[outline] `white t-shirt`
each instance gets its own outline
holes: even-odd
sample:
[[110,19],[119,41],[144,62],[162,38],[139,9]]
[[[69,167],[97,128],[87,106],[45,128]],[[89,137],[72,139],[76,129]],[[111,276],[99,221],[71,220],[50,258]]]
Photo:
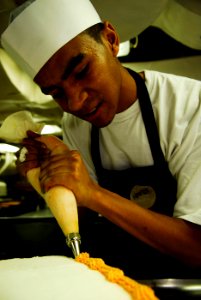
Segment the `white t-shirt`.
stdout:
[[[162,150],[167,161],[171,172],[176,179],[178,184],[177,199],[174,209],[174,216],[201,225],[201,82],[185,77],[178,76],[152,71],[145,71],[145,82],[149,93],[153,108],[160,138],[160,142]],[[143,166],[152,165],[153,161],[139,105],[138,99],[133,105],[123,112],[116,115],[110,125],[100,130],[100,148],[103,167],[110,169],[124,169],[133,166]],[[80,151],[90,173],[93,178],[97,180],[90,152],[91,136],[91,124],[64,112],[63,122],[62,120],[64,142],[72,149],[76,149]]]

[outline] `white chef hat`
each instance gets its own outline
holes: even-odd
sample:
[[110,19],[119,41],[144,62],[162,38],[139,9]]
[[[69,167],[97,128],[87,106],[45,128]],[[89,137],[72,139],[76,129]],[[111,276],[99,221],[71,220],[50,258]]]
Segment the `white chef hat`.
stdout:
[[86,29],[102,21],[101,20],[94,7],[89,0],[36,0],[25,8],[12,22],[4,32],[1,37],[1,41],[2,45],[10,56],[17,62],[19,66],[33,78],[55,52],[80,33]]

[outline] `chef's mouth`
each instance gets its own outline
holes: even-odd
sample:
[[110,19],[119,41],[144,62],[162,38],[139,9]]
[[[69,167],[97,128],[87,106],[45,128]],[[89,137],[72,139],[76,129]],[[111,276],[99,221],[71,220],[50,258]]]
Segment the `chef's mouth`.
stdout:
[[82,114],[82,118],[84,119],[88,119],[95,116],[99,110],[100,106],[101,108],[101,104],[100,102],[97,106],[92,109],[90,110],[92,111]]

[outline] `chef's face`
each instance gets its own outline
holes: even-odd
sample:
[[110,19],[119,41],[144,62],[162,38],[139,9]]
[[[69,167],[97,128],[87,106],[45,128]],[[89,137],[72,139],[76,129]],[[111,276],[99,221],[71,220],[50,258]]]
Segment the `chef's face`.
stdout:
[[69,42],[57,52],[52,57],[45,65],[35,77],[35,82],[40,86],[43,93],[51,95],[64,111],[68,112],[99,127],[103,127],[109,124],[112,120],[115,114],[122,110],[120,101],[121,85],[121,65],[116,57],[119,47],[119,43],[118,36],[110,23],[106,22],[101,36],[102,42],[98,42],[93,38],[87,34],[81,34]]

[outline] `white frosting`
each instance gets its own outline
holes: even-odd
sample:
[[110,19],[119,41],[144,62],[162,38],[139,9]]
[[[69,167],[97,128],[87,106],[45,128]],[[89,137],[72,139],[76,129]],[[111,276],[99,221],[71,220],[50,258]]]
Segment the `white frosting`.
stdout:
[[73,259],[62,256],[46,256],[42,257],[25,258],[21,259],[19,258],[4,260],[0,261],[0,299],[9,300],[68,300],[104,300],[131,300],[131,296],[121,287],[114,283],[107,281],[104,276],[97,271],[93,271],[83,264],[77,262]]

